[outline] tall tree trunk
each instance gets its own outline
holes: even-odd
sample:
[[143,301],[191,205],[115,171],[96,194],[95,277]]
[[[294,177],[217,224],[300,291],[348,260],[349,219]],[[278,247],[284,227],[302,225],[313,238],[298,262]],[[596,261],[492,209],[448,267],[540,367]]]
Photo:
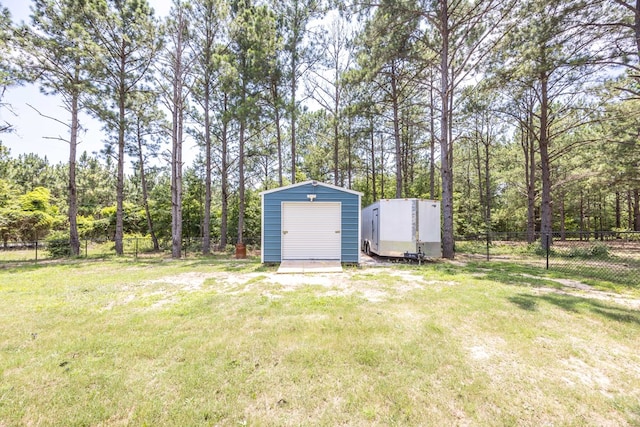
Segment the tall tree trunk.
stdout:
[[[171,163],[172,171],[171,187],[172,203],[172,257],[177,259],[181,257],[182,245],[182,231],[181,186],[181,172],[182,168],[181,161],[181,143],[179,133],[180,133],[178,121],[180,116],[178,104],[174,104],[175,109],[172,113],[173,126],[172,133],[172,159]],[[176,94],[174,88],[174,95]]]
[[187,42],[188,26],[185,14],[185,4],[178,1],[175,12],[175,30],[173,36],[173,52],[169,52],[169,57],[171,62],[172,88],[171,106],[172,116],[172,141],[173,145],[172,158],[172,258],[181,258],[183,231],[183,210],[182,206],[183,196],[183,157],[184,116],[186,107],[186,97],[188,93],[186,80],[189,72],[189,63],[185,59],[185,53],[187,49]]
[[552,230],[552,213],[551,182],[549,148],[548,119],[549,108],[548,101],[548,76],[545,70],[540,74],[540,93],[541,97],[540,114],[540,133],[539,144],[542,188],[541,203],[541,223],[542,245],[543,249],[547,250],[551,239],[544,236],[551,236]]
[[203,232],[202,253],[207,256],[211,251],[211,212],[212,190],[212,143],[211,139],[210,96],[209,86],[210,82],[207,81],[205,87],[204,99],[205,151],[205,196],[204,205]]
[[124,254],[123,247],[123,233],[124,235],[123,218],[124,186],[124,156],[126,119],[125,115],[126,107],[126,94],[124,70],[126,66],[124,56],[120,64],[121,68],[120,85],[118,99],[119,116],[118,121],[118,144],[117,167],[116,200],[116,223],[114,241],[115,239],[115,248],[116,254],[120,256]]
[[439,22],[441,32],[442,42],[440,56],[440,61],[441,83],[440,88],[441,106],[442,110],[441,115],[441,130],[440,128],[442,195],[442,202],[443,224],[442,240],[443,258],[454,259],[454,232],[453,209],[453,171],[451,162],[452,158],[451,154],[450,127],[450,109],[449,102],[451,94],[450,92],[449,69],[449,33],[448,10],[448,0],[439,0],[440,5]]
[[[182,87],[183,83],[182,78],[182,60],[181,55],[177,54],[175,59],[174,70],[172,106],[173,107],[172,116],[172,183],[171,187],[172,195],[172,258],[180,258],[182,249],[182,142],[183,110]],[[179,43],[176,47],[176,52],[181,52],[183,47]]]
[[595,197],[594,199],[593,218],[593,223],[594,239],[598,239],[599,234],[598,219],[599,219],[598,215],[599,213],[598,206],[595,201]]
[[[466,166],[466,174],[464,182],[465,184],[463,194],[463,200],[467,201],[472,200],[472,190],[471,175],[472,161],[467,161],[469,162],[465,162]],[[470,203],[464,203],[464,214],[466,217],[466,224],[470,225],[474,224],[473,211]],[[467,157],[471,158],[471,153],[469,153]],[[471,149],[469,146],[469,152]]]
[[371,161],[372,183],[372,190],[373,202],[377,201],[376,168],[376,160],[375,153],[376,155],[375,144],[375,137],[374,124],[371,118],[370,125],[370,149]]
[[[68,216],[70,228],[70,247],[72,255],[78,256],[80,252],[80,244],[77,223],[77,211],[78,213],[77,200],[76,169],[77,136],[79,127],[78,116],[79,107],[78,102],[79,94],[75,91],[72,96],[71,105],[71,125],[69,159],[68,203],[69,207]],[[76,77],[78,73],[76,70]]]
[[244,171],[245,153],[245,119],[241,117],[239,131],[239,198],[238,219],[237,240],[237,244],[243,244],[244,242],[243,234],[244,228],[245,204],[245,175]]
[[349,116],[349,123],[348,127],[349,131],[346,136],[347,140],[347,158],[348,162],[347,167],[347,188],[350,189],[352,188],[352,151],[351,142],[352,144],[351,136],[352,120]]
[[274,114],[275,127],[276,133],[277,153],[278,161],[278,178],[279,186],[282,187],[283,185],[283,162],[282,147],[281,126],[280,124],[281,120],[280,116],[279,101],[278,83],[275,72],[270,81],[271,89],[271,94],[273,102]]
[[413,129],[410,123],[412,119],[407,115],[405,122],[406,135],[405,144],[404,143],[405,148],[404,165],[405,165],[403,177],[404,183],[404,190],[405,197],[411,193],[411,185],[415,179],[416,148],[413,142],[415,141],[413,133],[412,134]]
[[634,230],[634,223],[633,208],[632,195],[632,191],[628,189],[627,194],[627,228],[630,230]]
[[489,235],[492,230],[492,206],[491,187],[490,164],[490,137],[488,137],[485,146],[485,157],[484,161],[485,171],[485,192],[486,214],[485,218],[486,224],[486,230]]
[[636,188],[633,191],[634,204],[633,208],[634,226],[634,231],[640,231],[640,190]]
[[603,234],[604,226],[604,214],[602,197],[602,193],[600,193],[599,196],[598,212],[599,220],[599,225],[600,239],[603,240],[604,238],[604,232]]
[[566,239],[566,226],[565,222],[566,218],[565,219],[566,214],[565,207],[565,195],[562,191],[559,195],[559,204],[560,226],[560,239],[563,241],[567,240]]
[[276,107],[275,115],[276,137],[277,142],[278,162],[278,182],[280,187],[284,186],[283,185],[283,166],[282,143],[282,139],[280,125],[280,112]]
[[590,197],[587,197],[586,209],[585,213],[586,225],[586,232],[587,230],[586,237],[586,241],[590,240],[591,230],[591,221],[590,223],[591,215],[591,201]]
[[395,171],[396,179],[395,198],[402,198],[402,151],[400,129],[399,105],[398,100],[397,80],[395,62],[392,62],[391,83],[391,91],[393,115],[394,143],[395,141]]
[[536,170],[535,151],[533,133],[533,114],[528,105],[526,113],[526,125],[522,130],[522,144],[525,161],[525,171],[527,198],[527,243],[533,243],[536,239],[535,235],[536,229],[536,195],[535,178]]
[[[634,14],[634,22],[633,27],[636,45],[636,52],[640,58],[640,0],[636,0],[634,10],[633,8]],[[618,2],[618,0],[615,1]]]
[[580,210],[579,208],[580,214],[579,224],[580,228],[580,241],[584,240],[583,239],[583,235],[585,230],[584,217],[585,219],[584,196],[582,189],[580,192]]
[[[239,155],[238,159],[239,165],[239,188],[238,192],[239,196],[238,217],[237,240],[236,244],[244,244],[244,236],[245,198],[245,173],[244,169],[245,165],[245,140],[246,122],[247,120],[245,112],[241,112],[239,122]],[[242,97],[240,106],[244,107],[246,105],[247,89],[246,75],[242,77],[241,97]],[[243,65],[242,69],[245,70],[247,69],[246,63],[244,57],[242,60]]]
[[[335,88],[334,106],[333,129],[334,133],[333,138],[334,151],[333,155],[334,159],[334,185],[339,186],[339,100],[339,90],[337,82]],[[339,75],[338,70],[336,70],[335,77],[335,81],[338,82]]]
[[482,163],[482,159],[480,151],[480,140],[481,138],[480,133],[478,130],[478,124],[476,118],[475,129],[475,139],[474,143],[475,153],[475,158],[477,175],[478,189],[479,199],[479,203],[481,210],[483,219],[486,225],[486,208],[485,199],[484,184],[482,176],[483,168],[481,165]]
[[430,125],[430,150],[429,154],[430,163],[429,174],[430,194],[430,198],[434,200],[436,199],[435,188],[435,148],[436,144],[435,127],[435,122],[434,93],[433,68],[430,68],[430,105],[429,109],[430,113],[429,121]]
[[619,191],[616,191],[615,196],[615,227],[618,229],[622,228],[621,227],[621,196]]
[[229,202],[228,175],[229,164],[228,157],[228,122],[226,118],[228,105],[228,96],[225,92],[223,102],[223,117],[221,136],[221,217],[219,250],[224,251],[227,245],[228,227],[228,200]]
[[385,198],[385,160],[384,139],[382,135],[380,135],[380,156],[381,162],[379,174],[381,183],[380,184],[381,189],[380,192],[380,198]]
[[296,101],[297,79],[296,73],[297,63],[297,59],[295,50],[295,46],[291,56],[291,101],[290,110],[291,118],[290,122],[291,142],[291,182],[293,185],[296,181],[296,124],[297,112]]

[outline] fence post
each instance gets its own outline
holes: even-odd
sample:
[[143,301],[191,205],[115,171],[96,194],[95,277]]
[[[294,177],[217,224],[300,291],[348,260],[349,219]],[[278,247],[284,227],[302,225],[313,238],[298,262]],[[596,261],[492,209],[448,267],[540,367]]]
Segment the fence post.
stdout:
[[35,243],[35,262],[39,261],[38,260],[38,240],[36,240]]
[[85,238],[85,258],[88,258],[88,238]]
[[134,260],[137,260],[138,254],[138,237],[135,237],[135,249]]

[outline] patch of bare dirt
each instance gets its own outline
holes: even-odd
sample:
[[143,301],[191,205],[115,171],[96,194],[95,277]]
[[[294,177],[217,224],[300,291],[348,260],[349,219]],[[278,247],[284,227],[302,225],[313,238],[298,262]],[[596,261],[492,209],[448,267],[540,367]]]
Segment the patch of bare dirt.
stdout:
[[607,302],[611,302],[640,311],[640,299],[629,296],[598,290],[582,282],[570,279],[552,278],[535,276],[526,274],[523,274],[524,277],[555,282],[563,286],[561,289],[547,288],[537,288],[536,293],[554,293],[588,299],[594,299]]
[[160,283],[178,287],[186,291],[192,291],[199,290],[207,279],[212,275],[208,273],[186,272],[178,275],[162,277],[163,278],[148,281],[147,283],[152,285]]
[[111,310],[117,306],[123,305],[127,305],[135,299],[135,295],[131,294],[130,294],[128,295],[127,295],[123,298],[119,300],[111,301],[105,306],[103,310],[107,311]]
[[[161,286],[164,298],[154,304],[155,308],[176,302],[175,295],[179,292],[193,292],[202,290],[208,280],[212,280],[210,286],[219,292],[231,294],[240,294],[258,289],[265,284],[275,285],[276,289],[265,290],[263,294],[270,298],[280,298],[283,293],[290,292],[305,286],[318,286],[317,294],[325,296],[348,296],[355,295],[371,302],[382,302],[428,286],[456,286],[457,282],[428,280],[424,277],[407,270],[397,270],[391,266],[380,266],[374,270],[392,277],[396,280],[391,284],[378,283],[374,280],[351,280],[351,276],[361,273],[354,271],[347,271],[340,273],[298,274],[254,273],[209,272],[190,272],[164,277],[146,282],[141,286]],[[584,283],[575,280],[523,275],[532,279],[552,281],[563,287],[559,289],[549,288],[535,288],[536,293],[555,293],[615,303],[636,310],[640,310],[640,299],[614,293],[596,290]],[[118,301],[113,301],[104,308],[108,311],[118,305],[127,304],[133,299],[125,299]],[[127,298],[136,298],[132,294]]]
[[565,369],[564,371],[566,375],[561,378],[570,386],[574,386],[577,381],[591,388],[599,391],[604,395],[608,397],[612,397],[611,393],[607,391],[611,385],[611,381],[598,367],[590,366],[582,360],[575,357],[571,357],[562,361]]
[[560,289],[544,288],[537,288],[534,292],[541,293],[553,293],[587,299],[593,299],[606,302],[610,302],[629,308],[636,310],[640,310],[640,299],[622,295],[591,289],[579,291],[571,290],[571,288]]
[[[382,267],[376,272],[383,272],[397,280],[391,284],[378,283],[374,280],[351,280],[352,276],[360,273],[353,271],[338,273],[298,274],[259,273],[201,272],[189,272],[160,278],[143,283],[141,287],[160,287],[164,298],[154,303],[152,307],[159,307],[176,302],[175,295],[179,292],[191,292],[200,291],[207,287],[214,288],[217,292],[232,294],[240,294],[254,290],[266,285],[272,285],[261,293],[271,299],[280,298],[284,293],[296,290],[306,286],[318,287],[317,294],[323,296],[348,296],[355,295],[371,302],[381,302],[430,285],[450,285],[450,283],[434,281],[427,281],[424,277],[408,271],[399,271],[389,267]],[[114,301],[105,309],[111,309],[117,305],[131,301]],[[210,279],[211,283],[205,285]]]

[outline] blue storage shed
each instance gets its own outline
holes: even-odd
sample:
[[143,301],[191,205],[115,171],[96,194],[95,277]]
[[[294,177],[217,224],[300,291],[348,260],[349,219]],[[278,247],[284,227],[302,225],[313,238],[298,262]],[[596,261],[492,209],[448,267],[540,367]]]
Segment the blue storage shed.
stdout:
[[361,193],[343,188],[315,181],[307,181],[262,192],[262,236],[262,263],[279,262],[290,260],[334,260],[346,263],[360,263],[360,215]]

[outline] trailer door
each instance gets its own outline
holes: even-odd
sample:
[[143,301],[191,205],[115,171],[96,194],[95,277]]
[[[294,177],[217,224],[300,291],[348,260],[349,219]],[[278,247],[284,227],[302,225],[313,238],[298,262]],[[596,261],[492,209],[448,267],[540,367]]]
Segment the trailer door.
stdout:
[[371,251],[375,253],[379,253],[379,242],[380,238],[379,227],[379,208],[374,208],[372,214],[372,240]]
[[440,208],[440,203],[436,201],[426,200],[421,200],[419,203],[419,240],[422,242],[441,242]]

